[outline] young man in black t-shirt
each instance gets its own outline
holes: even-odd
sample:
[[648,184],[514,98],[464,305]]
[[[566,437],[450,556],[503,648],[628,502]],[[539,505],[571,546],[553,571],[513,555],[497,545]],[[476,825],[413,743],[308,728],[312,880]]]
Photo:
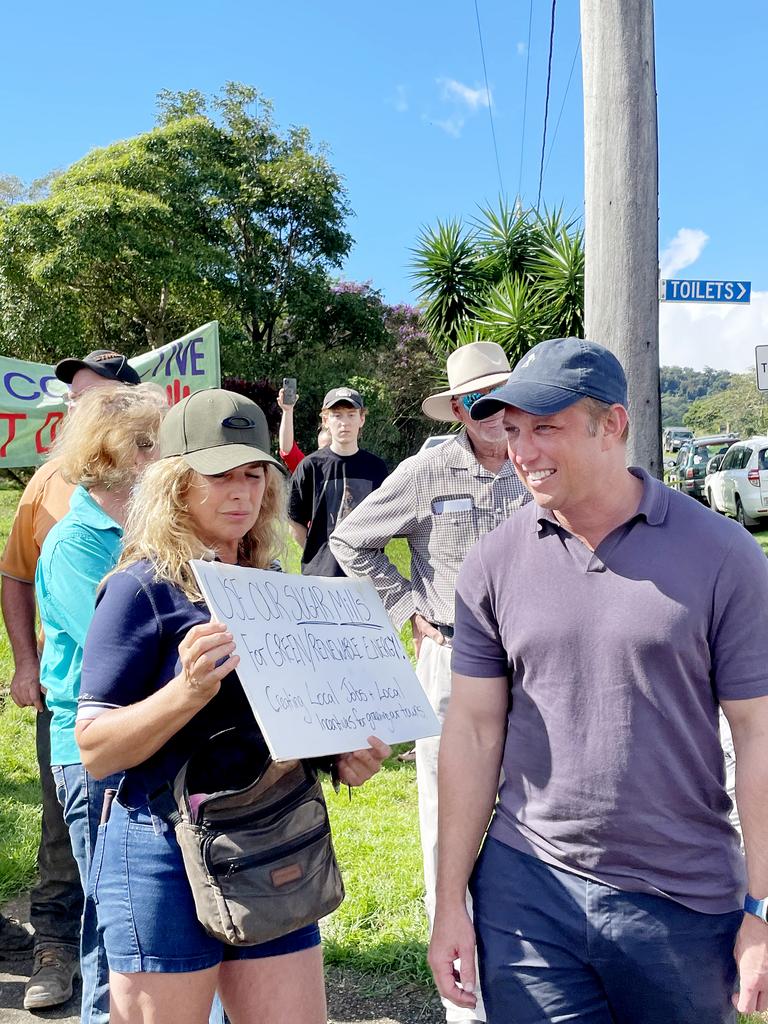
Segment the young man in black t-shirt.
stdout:
[[331,390],[325,397],[321,414],[323,423],[331,435],[331,446],[311,453],[298,466],[292,479],[288,510],[291,533],[303,549],[302,573],[310,575],[345,576],[328,546],[328,540],[336,525],[372,491],[379,487],[387,475],[386,465],[378,456],[358,447],[358,437],[365,421],[366,412],[361,395],[354,389],[342,387]]

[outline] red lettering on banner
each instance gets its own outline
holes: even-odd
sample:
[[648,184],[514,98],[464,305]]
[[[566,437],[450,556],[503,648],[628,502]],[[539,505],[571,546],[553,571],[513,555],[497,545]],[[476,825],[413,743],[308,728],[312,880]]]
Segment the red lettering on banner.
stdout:
[[0,412],[0,419],[8,421],[8,435],[6,441],[0,448],[0,458],[6,457],[9,444],[13,441],[16,435],[16,420],[24,420],[28,417],[26,413],[12,413]]
[[[57,429],[59,422],[63,419],[65,414],[59,411],[48,413],[45,421],[35,434],[35,441],[36,449],[39,454],[44,454],[48,452],[55,439]],[[47,446],[44,446],[42,440],[42,433],[50,424],[50,440]]]
[[172,383],[166,386],[167,396],[169,404],[173,405],[179,402],[183,398],[187,398],[191,393],[191,388],[187,385],[182,385],[180,379],[175,379]]

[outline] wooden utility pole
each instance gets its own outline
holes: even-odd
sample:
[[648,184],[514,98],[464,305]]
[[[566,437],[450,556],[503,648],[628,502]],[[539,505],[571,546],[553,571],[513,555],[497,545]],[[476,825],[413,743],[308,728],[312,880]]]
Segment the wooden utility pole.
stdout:
[[658,157],[653,14],[653,0],[580,0],[583,73],[585,169],[585,323],[587,338],[606,345],[621,360],[628,377],[630,426],[629,461],[663,477],[660,417],[658,327]]

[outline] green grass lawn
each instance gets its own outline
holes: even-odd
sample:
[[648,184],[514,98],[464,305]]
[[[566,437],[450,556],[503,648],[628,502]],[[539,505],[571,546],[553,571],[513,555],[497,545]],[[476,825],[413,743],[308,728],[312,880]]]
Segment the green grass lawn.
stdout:
[[[337,852],[345,879],[347,898],[338,911],[323,924],[326,961],[332,964],[346,965],[370,974],[377,985],[396,986],[403,982],[429,982],[430,976],[425,960],[427,929],[422,903],[423,883],[418,833],[416,779],[413,763],[401,764],[393,757],[377,776],[350,798],[344,790],[338,796],[329,789],[327,796]],[[34,712],[15,708],[7,694],[13,666],[6,637],[0,625],[0,840],[0,901],[30,886],[34,875],[39,826],[38,782],[34,752]],[[20,491],[0,481],[0,543],[4,543]],[[386,551],[404,574],[409,575],[407,545],[395,540]],[[299,553],[292,541],[283,565],[289,571],[298,571]],[[411,654],[412,641],[409,625],[401,635]],[[768,554],[768,531],[755,535]]]

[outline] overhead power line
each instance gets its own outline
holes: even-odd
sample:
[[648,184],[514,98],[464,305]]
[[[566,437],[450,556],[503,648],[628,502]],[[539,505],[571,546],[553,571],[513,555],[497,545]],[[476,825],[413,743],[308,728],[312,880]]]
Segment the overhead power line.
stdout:
[[579,35],[576,46],[563,99],[558,116],[544,167],[544,172],[546,172],[554,147],[558,131],[568,94],[581,44],[581,35]]
[[523,114],[518,183],[517,193],[518,203],[521,199],[521,193],[526,124],[530,59],[531,30],[532,24],[533,0],[529,0],[528,36],[526,54],[526,65]]
[[547,129],[548,111],[550,92],[554,36],[555,27],[556,5],[557,0],[552,0],[551,18],[547,77],[542,145],[541,152],[539,180],[537,202],[537,211],[539,208],[540,204],[544,170],[544,164]]
[[490,92],[489,88],[481,25],[478,4],[478,0],[474,0],[477,27],[482,63],[485,85],[487,104],[493,145],[501,195],[504,194],[503,182],[495,129]]

